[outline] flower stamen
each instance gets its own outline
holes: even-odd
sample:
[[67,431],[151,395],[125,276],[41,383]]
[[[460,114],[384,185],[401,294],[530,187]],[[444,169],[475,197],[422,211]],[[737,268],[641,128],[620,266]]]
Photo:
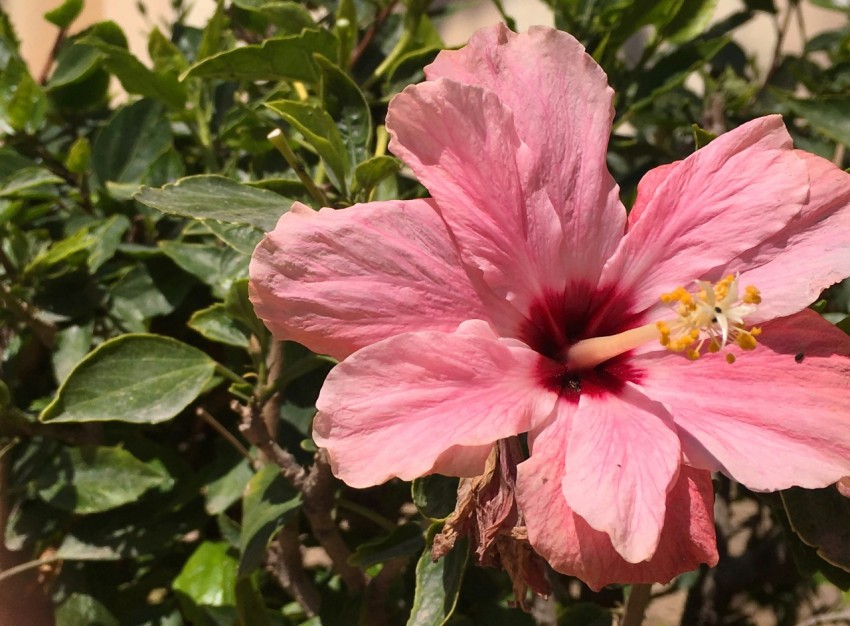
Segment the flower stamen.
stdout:
[[[706,281],[696,281],[698,289],[694,294],[679,286],[672,291],[661,295],[661,301],[671,307],[678,315],[673,321],[661,321],[656,324],[661,345],[674,352],[682,352],[688,359],[695,360],[700,357],[702,348],[707,342],[707,352],[712,353],[723,352],[731,341],[737,344],[742,350],[749,351],[756,348],[761,329],[757,327],[745,328],[744,318],[752,314],[761,302],[760,290],[753,286],[745,286],[743,295],[739,295],[738,276],[729,274],[714,284]],[[726,352],[725,359],[730,363],[735,362],[735,355]]]

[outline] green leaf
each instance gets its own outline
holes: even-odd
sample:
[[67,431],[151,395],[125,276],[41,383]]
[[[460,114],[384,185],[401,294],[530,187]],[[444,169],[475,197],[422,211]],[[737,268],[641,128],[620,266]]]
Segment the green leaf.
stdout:
[[253,626],[271,626],[271,624],[263,596],[257,584],[256,576],[242,576],[237,581],[235,589],[237,612],[241,624]]
[[289,210],[293,201],[276,193],[242,184],[221,176],[209,175],[187,177],[166,185],[160,189],[145,187],[139,190],[133,197],[139,202],[165,213],[198,219],[210,219],[233,224],[249,224],[266,231],[273,229],[281,215]]
[[43,422],[125,421],[135,423],[155,423],[173,418],[194,400],[211,381],[216,364],[204,352],[170,338],[156,335],[128,334],[104,342],[77,365],[59,389],[57,395],[38,417]]
[[210,340],[238,347],[248,349],[250,342],[250,334],[228,314],[223,303],[218,303],[207,308],[196,311],[188,321],[188,326]]
[[120,278],[110,289],[112,304],[112,313],[134,329],[145,329],[144,322],[154,317],[171,313],[187,294],[192,285],[179,272],[175,272],[173,264],[167,262],[153,263],[136,265]]
[[245,488],[254,473],[247,459],[240,457],[239,462],[223,475],[207,483],[202,490],[205,498],[205,509],[209,515],[216,515],[225,511],[233,504],[241,498]]
[[401,163],[397,158],[383,155],[370,158],[358,164],[355,170],[355,191],[362,190],[366,195],[367,199],[372,190],[385,179],[398,173],[401,169]]
[[264,337],[268,332],[263,324],[257,317],[249,298],[248,279],[242,279],[234,282],[227,294],[224,301],[226,312],[246,325],[251,331],[251,332],[259,337]]
[[[11,197],[19,195],[28,195],[40,190],[43,192],[45,186],[58,184],[64,182],[62,178],[54,174],[45,168],[38,166],[24,167],[4,180],[0,189],[0,197]],[[55,190],[48,195],[55,196]]]
[[243,501],[243,515],[240,548],[241,555],[238,569],[240,577],[249,573],[261,566],[269,542],[276,533],[298,510],[301,504],[301,495],[281,475],[278,466],[266,465],[248,482]]
[[47,100],[40,85],[32,77],[17,50],[7,39],[0,37],[0,61],[4,70],[0,73],[0,133],[13,133],[22,131],[29,134],[35,133],[44,123],[47,110]]
[[181,80],[191,77],[206,78],[215,78],[246,81],[269,80],[298,80],[313,83],[318,82],[319,74],[312,56],[315,52],[329,58],[338,58],[338,40],[329,30],[305,30],[301,34],[269,39],[258,45],[249,45],[216,54],[193,65],[182,75]]
[[281,29],[288,33],[299,33],[304,29],[314,30],[317,26],[309,11],[300,2],[280,0],[233,0],[233,4],[243,9],[260,13]]
[[92,596],[76,593],[72,593],[56,610],[56,626],[120,626],[119,621],[99,602]]
[[349,169],[369,157],[369,146],[372,136],[372,124],[371,113],[365,97],[355,82],[340,68],[324,57],[316,56],[315,59],[322,72],[321,93],[324,106],[335,122],[341,138],[347,149]]
[[180,574],[174,579],[172,589],[197,606],[235,606],[236,600],[235,592],[237,563],[235,558],[229,554],[230,547],[227,543],[206,541],[199,546],[186,562]]
[[55,377],[58,382],[63,382],[76,365],[91,349],[93,334],[93,329],[91,325],[85,326],[71,326],[61,330],[56,335],[56,343],[52,358],[52,363]]
[[126,232],[130,227],[130,221],[123,215],[114,215],[96,226],[90,229],[91,236],[96,240],[90,250],[88,258],[88,266],[90,273],[96,272],[102,265],[113,257]]
[[846,146],[850,146],[850,117],[847,113],[850,108],[850,96],[836,96],[805,100],[788,98],[786,102],[792,111],[806,120],[812,128],[823,135]]
[[791,527],[804,543],[816,549],[818,555],[829,563],[850,572],[850,499],[842,496],[833,485],[822,489],[812,489],[792,488],[781,492],[782,499]]
[[360,544],[348,559],[349,563],[365,569],[372,565],[402,556],[409,556],[422,552],[425,543],[421,526],[416,523],[410,522],[397,527],[389,535],[366,541]]
[[436,474],[432,474],[415,479],[412,483],[411,488],[413,502],[423,516],[435,520],[442,520],[446,518],[454,511],[457,500],[458,478],[448,477]]
[[719,0],[688,0],[683,3],[673,19],[665,24],[660,30],[661,36],[671,42],[678,44],[691,40],[702,33],[710,22],[716,9]]
[[93,145],[93,153],[92,166],[100,182],[104,184],[108,181],[123,183],[140,183],[145,182],[149,172],[161,155],[173,149],[170,125],[160,104],[151,100],[141,100],[120,109],[117,113],[98,134]]
[[61,5],[45,13],[44,18],[51,23],[61,29],[67,29],[74,20],[77,19],[83,8],[83,0],[65,0]]
[[86,172],[89,166],[91,159],[91,147],[90,143],[86,137],[78,137],[71,146],[65,159],[65,165],[68,170],[75,174],[82,174]]
[[716,134],[702,128],[696,124],[692,124],[691,127],[694,139],[695,148],[699,149],[707,145],[717,137]]
[[350,163],[347,150],[334,120],[328,112],[321,107],[307,102],[284,100],[275,100],[265,105],[280,115],[302,135],[309,145],[313,147],[326,164],[329,178],[336,188],[345,196],[346,187],[346,177]]
[[414,601],[410,616],[406,626],[442,626],[448,622],[455,609],[468,557],[468,544],[465,539],[458,542],[452,551],[434,563],[431,557],[431,548],[433,538],[440,529],[440,525],[434,525],[429,529],[427,544],[416,566],[416,583]]
[[182,109],[186,101],[186,89],[178,80],[175,73],[161,73],[150,70],[129,51],[125,48],[107,43],[94,37],[84,37],[79,40],[79,44],[88,45],[102,53],[101,61],[108,70],[115,75],[128,93],[141,95],[164,103],[176,109]]
[[218,0],[216,4],[216,9],[203,31],[197,54],[197,60],[201,60],[206,58],[219,51],[224,37],[225,29],[228,23],[228,18],[222,0]]
[[169,477],[162,469],[140,461],[129,452],[119,447],[63,448],[51,460],[51,464],[44,468],[37,480],[36,487],[39,497],[52,506],[80,515],[103,512],[135,501],[145,492],[164,483]]
[[248,256],[252,255],[255,249],[265,234],[263,230],[253,226],[241,224],[231,224],[209,219],[203,219],[202,222],[216,237],[238,252]]
[[249,257],[229,247],[202,243],[186,243],[178,241],[163,241],[158,244],[162,251],[180,267],[214,289],[214,294],[223,298],[235,280],[248,276]]

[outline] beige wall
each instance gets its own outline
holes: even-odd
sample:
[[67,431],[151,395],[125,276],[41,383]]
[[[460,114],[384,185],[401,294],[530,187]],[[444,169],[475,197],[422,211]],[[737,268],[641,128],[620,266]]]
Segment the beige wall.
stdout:
[[[151,25],[160,23],[170,12],[170,0],[143,0],[148,7],[148,15],[145,19],[137,12],[135,0],[86,0],[85,12],[73,27],[78,30],[96,21],[110,19],[120,23],[129,37],[131,49],[143,59],[147,58],[145,36]],[[3,6],[9,13],[22,41],[24,55],[35,73],[41,72],[56,35],[56,28],[42,20],[44,12],[60,4],[62,0],[0,0]],[[498,21],[499,14],[488,0],[451,0],[455,7],[450,17],[440,27],[448,45],[461,45],[477,27]],[[769,62],[775,42],[774,30],[769,15],[760,15],[739,32],[737,37],[759,60],[762,65]],[[504,0],[507,12],[517,18],[518,26],[522,31],[532,24],[553,24],[552,15],[542,0]],[[846,19],[836,12],[830,11],[805,3],[805,26],[808,34],[836,27]],[[215,6],[215,0],[191,0],[193,8],[189,18],[190,23],[202,24]],[[719,0],[718,17],[731,14],[741,6],[741,0]],[[790,31],[784,47],[789,50],[799,50],[801,38],[799,29],[795,26]],[[787,0],[776,0],[779,6],[787,7]]]

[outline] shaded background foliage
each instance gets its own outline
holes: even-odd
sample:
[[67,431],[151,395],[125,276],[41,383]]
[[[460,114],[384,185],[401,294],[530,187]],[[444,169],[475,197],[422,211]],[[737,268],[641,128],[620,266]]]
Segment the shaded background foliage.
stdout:
[[[181,0],[175,21],[149,32],[150,66],[131,55],[122,28],[107,20],[68,36],[83,0],[67,0],[44,17],[59,28],[54,63],[42,78],[29,74],[10,20],[0,11],[0,445],[0,623],[134,625],[303,624],[561,624],[599,626],[615,623],[627,589],[611,587],[594,594],[576,580],[550,572],[553,598],[533,601],[531,614],[515,608],[506,574],[469,565],[463,545],[435,564],[426,546],[453,505],[455,482],[437,476],[355,492],[334,480],[309,437],[315,398],[332,361],[293,343],[274,343],[247,302],[247,263],[254,245],[294,200],[341,208],[360,201],[423,196],[424,191],[389,153],[383,121],[391,95],[423,78],[422,69],[444,45],[434,25],[453,5],[425,0],[222,1],[203,28],[187,25]],[[763,72],[731,37],[758,13],[770,13],[780,38],[800,25],[800,1],[778,11],[772,0],[745,0],[739,11],[720,21],[712,19],[717,0],[549,0],[557,25],[578,37],[608,73],[618,98],[608,162],[628,207],[640,177],[652,167],[684,157],[719,133],[762,114],[781,112],[798,146],[849,167],[850,128],[850,34],[846,1],[816,0],[835,12],[837,28],[807,40],[799,55],[777,54]],[[670,606],[664,624],[803,624],[815,612],[830,612],[840,624],[843,589],[850,587],[850,502],[833,489],[755,495],[721,477],[716,480],[718,537],[722,558],[716,569],[691,572],[656,590],[652,606]],[[850,286],[841,283],[814,306],[832,321],[850,331]],[[128,97],[110,98],[116,80]]]

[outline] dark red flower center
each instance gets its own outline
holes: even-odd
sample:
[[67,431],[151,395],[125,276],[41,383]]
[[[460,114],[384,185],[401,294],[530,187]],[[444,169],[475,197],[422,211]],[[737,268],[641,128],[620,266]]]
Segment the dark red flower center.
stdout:
[[547,291],[532,304],[517,337],[540,354],[537,370],[538,383],[569,401],[577,402],[581,394],[617,393],[627,381],[637,382],[641,377],[641,371],[633,365],[628,352],[588,370],[574,371],[567,366],[565,356],[569,347],[581,340],[617,334],[642,324],[641,316],[634,313],[631,299],[613,290],[602,291],[586,283],[573,283],[560,292]]

